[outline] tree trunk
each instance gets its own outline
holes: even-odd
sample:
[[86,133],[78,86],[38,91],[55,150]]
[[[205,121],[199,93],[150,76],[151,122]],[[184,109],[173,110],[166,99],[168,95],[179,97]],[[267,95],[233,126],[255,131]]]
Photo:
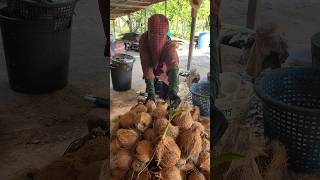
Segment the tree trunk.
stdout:
[[130,14],[128,15],[128,19],[127,23],[129,27],[129,31],[132,32],[134,32],[131,30],[133,30],[131,18]]

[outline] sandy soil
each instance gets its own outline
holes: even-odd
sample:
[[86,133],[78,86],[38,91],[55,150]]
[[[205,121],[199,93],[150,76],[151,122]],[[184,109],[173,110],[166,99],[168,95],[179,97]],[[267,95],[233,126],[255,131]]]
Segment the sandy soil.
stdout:
[[83,95],[92,94],[103,97],[107,95],[108,91],[106,79],[105,60],[103,56],[103,50],[105,41],[99,14],[97,1],[79,1],[73,23],[72,42],[69,77],[69,85],[62,90],[53,93],[40,95],[29,95],[13,92],[9,87],[2,42],[0,44],[0,132],[0,179],[8,179],[18,172],[25,168],[38,168],[61,156],[71,142],[87,133],[87,113],[95,107],[83,99]]

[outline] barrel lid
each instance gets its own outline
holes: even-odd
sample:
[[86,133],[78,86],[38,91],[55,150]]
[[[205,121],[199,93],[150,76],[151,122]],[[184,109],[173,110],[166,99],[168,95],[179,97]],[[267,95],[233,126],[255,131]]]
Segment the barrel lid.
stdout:
[[311,39],[311,43],[316,46],[319,47],[320,47],[320,32],[319,32],[315,34],[314,34]]

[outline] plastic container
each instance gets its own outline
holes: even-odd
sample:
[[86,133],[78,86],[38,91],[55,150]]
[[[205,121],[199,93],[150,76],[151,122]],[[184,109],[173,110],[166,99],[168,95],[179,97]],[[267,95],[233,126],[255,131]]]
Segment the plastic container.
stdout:
[[132,71],[135,60],[134,57],[126,54],[118,54],[112,59],[111,70],[111,76],[113,85],[113,89],[117,91],[126,91],[131,89],[132,79]]
[[312,58],[312,62],[313,66],[315,66],[320,67],[320,32],[312,36],[311,40],[311,44]]
[[199,83],[193,83],[190,89],[192,95],[192,99],[193,105],[198,106],[200,110],[200,114],[203,116],[209,116],[210,114],[210,82],[203,82]]
[[259,98],[261,98],[263,107],[264,129],[265,135],[271,139],[278,139],[286,146],[288,157],[289,168],[295,171],[307,173],[314,173],[320,169],[320,92],[320,68],[289,68],[273,70],[260,76],[256,81],[255,86],[255,90]]
[[210,34],[207,32],[201,32],[203,33],[199,33],[198,43],[198,47],[196,48],[201,49],[209,48],[210,40]]
[[0,20],[3,43],[8,74],[10,85],[12,89],[18,92],[31,93],[44,93],[63,88],[67,85],[70,50],[71,30],[71,26],[67,29],[63,31],[54,31],[55,24],[51,21],[28,21],[20,19],[7,17],[7,9],[0,9]]

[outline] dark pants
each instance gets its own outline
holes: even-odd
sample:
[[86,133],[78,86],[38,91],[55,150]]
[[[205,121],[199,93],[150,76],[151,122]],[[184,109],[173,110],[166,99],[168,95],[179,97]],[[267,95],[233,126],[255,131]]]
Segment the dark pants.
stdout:
[[169,86],[163,82],[161,81],[156,80],[155,83],[155,92],[158,96],[159,95],[160,98],[165,100],[168,99]]

